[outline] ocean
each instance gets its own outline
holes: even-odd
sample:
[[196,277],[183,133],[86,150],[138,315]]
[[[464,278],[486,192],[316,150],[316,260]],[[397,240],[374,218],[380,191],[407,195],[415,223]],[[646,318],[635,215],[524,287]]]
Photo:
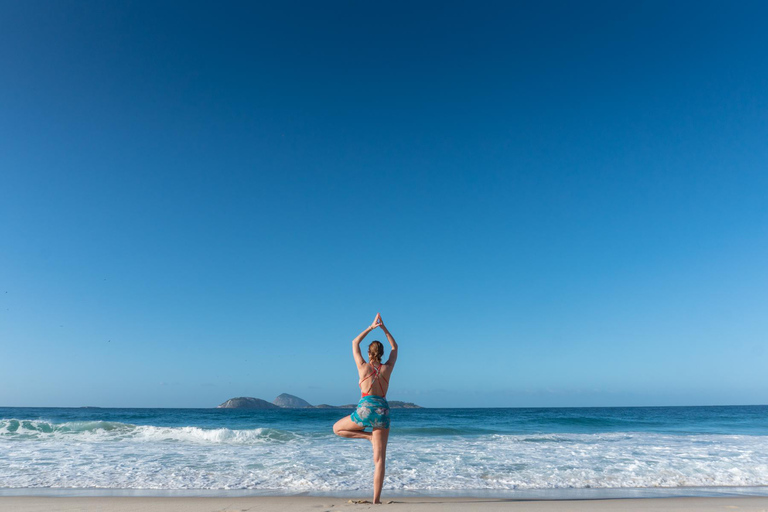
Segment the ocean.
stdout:
[[[707,495],[707,490],[766,494],[768,483],[768,405],[706,407],[434,409],[394,409],[387,458],[386,495],[547,496],[640,496],[661,488],[669,494],[694,489],[698,495]],[[368,495],[371,488],[373,466],[370,445],[366,440],[343,439],[332,435],[332,423],[351,411],[334,409],[254,410],[208,409],[8,408],[0,408],[0,494],[80,493],[285,495],[300,494]]]

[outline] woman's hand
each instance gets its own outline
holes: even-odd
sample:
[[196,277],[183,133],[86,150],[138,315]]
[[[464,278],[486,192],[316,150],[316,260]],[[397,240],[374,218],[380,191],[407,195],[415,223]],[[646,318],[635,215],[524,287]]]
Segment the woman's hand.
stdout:
[[385,333],[387,332],[387,328],[386,328],[380,315],[381,314],[377,314],[378,323],[378,327],[380,327]]
[[372,330],[378,327],[383,326],[383,323],[381,317],[379,313],[378,312],[373,322],[370,327],[371,329]]

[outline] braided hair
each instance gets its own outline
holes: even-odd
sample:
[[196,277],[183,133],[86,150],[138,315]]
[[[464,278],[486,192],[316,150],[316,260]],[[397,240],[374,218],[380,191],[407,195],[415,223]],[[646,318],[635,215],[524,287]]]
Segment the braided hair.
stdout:
[[376,362],[381,365],[381,359],[384,353],[384,349],[382,343],[376,340],[370,343],[368,350],[369,359],[371,363]]

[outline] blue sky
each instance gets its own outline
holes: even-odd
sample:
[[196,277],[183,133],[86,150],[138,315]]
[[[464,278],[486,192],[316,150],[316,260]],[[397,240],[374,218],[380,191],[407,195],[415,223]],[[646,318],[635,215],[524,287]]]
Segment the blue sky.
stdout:
[[272,398],[285,391],[317,403],[351,403],[359,396],[349,342],[379,311],[402,347],[389,397],[430,406],[580,406],[768,403],[768,143],[768,6],[763,2],[473,2],[219,2],[1,2],[0,13],[0,406],[209,407],[236,395]]

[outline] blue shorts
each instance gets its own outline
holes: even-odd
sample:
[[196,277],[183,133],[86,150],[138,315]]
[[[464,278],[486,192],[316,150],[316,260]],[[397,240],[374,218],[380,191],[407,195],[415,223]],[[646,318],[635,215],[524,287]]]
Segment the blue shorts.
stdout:
[[389,406],[387,401],[384,397],[373,395],[369,395],[362,398],[359,402],[356,409],[350,416],[352,421],[356,424],[364,427],[381,428],[390,428]]

